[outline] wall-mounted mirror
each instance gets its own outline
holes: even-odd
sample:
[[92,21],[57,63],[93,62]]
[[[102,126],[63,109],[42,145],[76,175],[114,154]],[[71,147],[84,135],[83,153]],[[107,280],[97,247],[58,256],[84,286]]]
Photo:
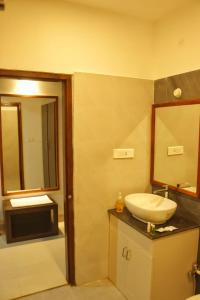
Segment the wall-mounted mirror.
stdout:
[[153,105],[152,118],[152,147],[151,180],[152,184],[162,185],[167,184],[172,188],[189,195],[195,196],[199,195],[198,179],[199,151],[199,136],[200,114],[200,101],[180,101],[169,103]]
[[51,96],[40,96],[28,97],[20,95],[10,95],[0,94],[1,104],[1,178],[3,195],[7,195],[24,191],[54,190],[58,188],[58,101],[57,97]]

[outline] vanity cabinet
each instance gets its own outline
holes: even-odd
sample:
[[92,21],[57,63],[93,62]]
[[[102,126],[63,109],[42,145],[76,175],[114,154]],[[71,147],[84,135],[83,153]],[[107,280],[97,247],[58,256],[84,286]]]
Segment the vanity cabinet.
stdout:
[[58,234],[58,205],[52,199],[52,203],[43,204],[39,205],[31,206],[16,207],[12,207],[10,200],[3,200],[3,208],[5,223],[5,228],[7,244],[8,243],[23,241],[37,238],[41,238],[49,236]]
[[109,265],[109,277],[119,290],[130,300],[184,300],[194,293],[194,281],[189,277],[188,272],[191,271],[193,263],[197,261],[197,256],[199,233],[199,229],[197,228],[160,238],[153,240],[150,239],[133,228],[111,215],[110,218],[110,242]]

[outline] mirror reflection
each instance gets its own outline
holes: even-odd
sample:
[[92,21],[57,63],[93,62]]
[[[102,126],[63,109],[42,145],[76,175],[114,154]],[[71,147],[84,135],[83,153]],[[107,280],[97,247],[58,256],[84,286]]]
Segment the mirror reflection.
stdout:
[[154,160],[154,181],[170,185],[177,188],[180,188],[184,191],[195,193],[197,192],[198,157],[199,139],[199,126],[200,104],[182,105],[176,105],[172,106],[155,107],[155,137]]
[[1,153],[2,159],[2,182],[4,194],[9,192],[22,190],[53,189],[57,188],[58,184],[58,172],[57,149],[58,145],[57,140],[57,127],[58,129],[57,120],[57,97],[35,97],[13,96],[1,95],[1,135],[2,149]]

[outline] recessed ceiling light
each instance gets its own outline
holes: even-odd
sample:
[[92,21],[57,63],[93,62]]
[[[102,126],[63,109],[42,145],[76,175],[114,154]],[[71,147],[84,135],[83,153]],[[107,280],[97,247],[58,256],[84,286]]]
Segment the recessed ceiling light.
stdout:
[[37,95],[38,93],[38,83],[37,81],[29,80],[18,80],[15,87],[15,92],[16,94],[25,95]]

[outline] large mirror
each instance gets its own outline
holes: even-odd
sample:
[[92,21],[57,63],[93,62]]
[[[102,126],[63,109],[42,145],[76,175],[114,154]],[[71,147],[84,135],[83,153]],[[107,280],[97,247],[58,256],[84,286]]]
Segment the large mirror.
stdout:
[[3,195],[11,194],[24,191],[53,190],[58,188],[58,104],[57,97],[51,96],[52,97],[41,96],[29,97],[17,95],[5,95],[0,95],[1,103],[1,178]]
[[200,101],[177,101],[177,102],[153,105],[152,122],[152,156],[151,177],[152,184],[162,185],[167,184],[172,188],[187,194],[195,196],[199,194],[198,182],[199,148],[199,136],[200,114]]

